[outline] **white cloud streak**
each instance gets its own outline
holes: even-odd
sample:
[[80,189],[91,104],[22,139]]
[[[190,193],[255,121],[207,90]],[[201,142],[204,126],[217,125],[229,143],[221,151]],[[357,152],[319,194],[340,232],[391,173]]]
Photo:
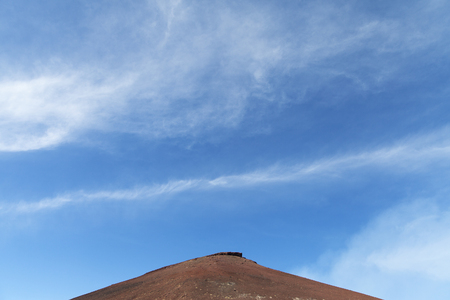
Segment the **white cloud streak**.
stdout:
[[66,205],[78,203],[82,203],[96,201],[127,201],[150,200],[158,196],[168,195],[177,193],[196,188],[200,182],[199,180],[178,180],[180,181],[169,182],[165,184],[138,187],[131,189],[108,191],[103,191],[88,193],[81,191],[52,198],[47,198],[34,203],[21,202],[17,204],[0,206],[0,213],[11,214],[19,214],[36,213],[36,212],[59,208]]
[[446,136],[448,136],[448,129],[446,128],[438,132],[422,138],[411,139],[395,146],[362,153],[320,160],[310,163],[287,165],[276,164],[268,168],[242,174],[223,176],[212,179],[201,178],[173,181],[163,184],[153,184],[129,189],[108,191],[88,192],[80,191],[42,200],[37,202],[23,202],[16,204],[4,204],[0,209],[0,214],[33,213],[62,207],[71,204],[93,201],[155,201],[164,196],[169,196],[188,191],[200,191],[219,189],[236,189],[268,184],[280,184],[292,182],[325,181],[338,180],[347,176],[351,176],[352,172],[363,172],[367,169],[391,173],[409,174],[425,172],[436,172],[437,168],[445,168],[450,162],[450,142]]
[[[288,16],[294,24],[287,24],[272,7],[245,2],[237,8],[218,2],[176,1],[136,1],[126,9],[112,5],[107,9],[92,10],[92,18],[82,26],[89,29],[74,53],[56,53],[48,66],[43,67],[42,57],[34,57],[41,67],[23,67],[11,57],[2,57],[2,61],[9,61],[12,69],[26,69],[22,74],[4,73],[0,79],[0,151],[25,151],[45,148],[75,141],[86,132],[94,130],[133,133],[149,138],[158,138],[201,135],[218,128],[237,128],[251,107],[263,109],[268,103],[303,100],[301,92],[294,100],[277,93],[271,76],[299,73],[322,79],[317,82],[299,82],[300,90],[322,84],[332,76],[347,76],[359,88],[366,89],[370,86],[396,77],[401,64],[392,62],[396,54],[408,56],[436,44],[445,35],[448,21],[439,19],[438,11],[445,11],[445,6],[436,2],[425,5],[421,2],[413,3],[414,7],[420,6],[420,13],[412,9],[401,13],[402,20],[363,15],[357,8],[339,7],[325,1],[319,5],[309,4]],[[358,60],[339,65],[343,55],[351,55],[359,51],[367,51],[371,59]],[[373,78],[369,80],[358,75],[360,69],[368,70]],[[429,23],[430,16],[437,16],[438,27]],[[340,15],[338,19],[330,17]]]

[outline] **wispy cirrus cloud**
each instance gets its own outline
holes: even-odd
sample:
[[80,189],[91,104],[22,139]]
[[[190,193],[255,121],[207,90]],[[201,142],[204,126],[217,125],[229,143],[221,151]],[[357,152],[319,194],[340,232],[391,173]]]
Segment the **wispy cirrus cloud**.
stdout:
[[[330,2],[281,8],[247,2],[234,6],[214,1],[206,3],[194,1],[138,1],[125,7],[115,3],[107,8],[92,6],[88,17],[82,21],[84,36],[74,40],[74,52],[55,51],[47,63],[44,58],[32,55],[30,59],[39,62],[38,66],[24,66],[12,57],[1,57],[9,67],[4,70],[22,69],[20,74],[9,71],[0,78],[0,151],[22,151],[46,148],[75,140],[85,133],[94,130],[132,133],[147,138],[158,138],[201,135],[219,128],[237,129],[249,112],[256,109],[269,113],[268,106],[294,101],[304,101],[304,94],[307,89],[324,85],[327,81],[338,76],[347,78],[356,90],[366,90],[387,81],[412,77],[402,75],[402,61],[399,57],[410,57],[430,47],[439,53],[447,51],[444,46],[448,20],[442,14],[449,9],[442,3],[417,1],[411,4],[414,9],[402,9],[394,6],[391,11],[402,16],[402,21],[375,14],[369,14],[357,6],[340,7]],[[278,78],[300,78],[296,85],[278,88]],[[49,33],[36,31],[37,36]],[[364,52],[364,56],[355,55]]]
[[280,184],[294,182],[326,182],[351,177],[355,174],[363,174],[367,170],[377,170],[386,174],[440,174],[440,177],[449,175],[444,172],[438,171],[446,168],[450,163],[450,142],[447,137],[448,129],[446,128],[438,132],[425,136],[407,140],[392,146],[370,151],[319,160],[307,163],[300,163],[288,165],[279,163],[270,167],[236,175],[227,175],[211,179],[199,178],[176,180],[161,184],[151,184],[128,189],[87,192],[81,191],[65,194],[52,198],[48,198],[35,202],[23,202],[12,204],[4,204],[0,208],[0,213],[7,214],[15,214],[32,213],[59,208],[70,204],[105,201],[156,201],[161,198],[189,191],[199,192],[220,189],[237,189],[270,184]]
[[[104,124],[106,118],[111,114],[117,113],[116,109],[120,109],[120,94],[130,82],[123,77],[119,82],[109,78],[109,82],[99,82],[95,83],[93,78],[84,78],[85,74],[69,73],[58,75],[51,74],[29,79],[7,80],[0,81],[0,151],[23,151],[32,150],[54,146],[69,141],[73,135],[84,129],[100,129]],[[113,106],[108,111],[104,111],[105,106]]]
[[305,267],[294,272],[299,275],[352,289],[386,299],[421,299],[425,297],[438,298],[445,298],[449,291],[450,275],[448,271],[450,266],[450,255],[447,250],[450,245],[450,234],[448,230],[450,223],[450,208],[444,199],[420,199],[406,202],[396,206],[383,213],[370,223],[365,228],[352,238],[347,247],[342,253],[328,253],[315,265]]

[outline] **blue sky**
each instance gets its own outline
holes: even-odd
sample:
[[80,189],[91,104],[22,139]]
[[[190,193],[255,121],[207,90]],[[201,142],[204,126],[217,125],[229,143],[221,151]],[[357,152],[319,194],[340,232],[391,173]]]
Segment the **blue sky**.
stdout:
[[149,1],[44,1],[4,0],[0,3],[0,224],[0,300],[45,300],[68,299],[170,264],[221,251],[239,251],[262,265],[386,299],[443,299],[450,294],[450,207],[448,183],[450,179],[450,37],[450,5],[445,1],[189,1],[185,0]]

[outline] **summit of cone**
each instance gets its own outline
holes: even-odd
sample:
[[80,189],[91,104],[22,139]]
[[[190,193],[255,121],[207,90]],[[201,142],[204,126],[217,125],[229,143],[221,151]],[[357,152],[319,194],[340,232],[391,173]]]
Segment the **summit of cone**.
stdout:
[[262,266],[251,260],[244,258],[240,252],[221,252],[168,266],[155,270],[133,279],[127,280],[73,299],[71,300],[124,300],[128,299],[139,300],[205,299],[247,299],[318,300],[376,300],[377,298],[279,271]]

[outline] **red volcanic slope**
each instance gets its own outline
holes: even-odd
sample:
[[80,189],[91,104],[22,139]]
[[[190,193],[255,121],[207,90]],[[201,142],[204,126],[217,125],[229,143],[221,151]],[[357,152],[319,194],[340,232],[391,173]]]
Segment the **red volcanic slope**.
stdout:
[[178,299],[193,299],[197,300],[210,299],[248,299],[317,300],[374,300],[379,299],[352,291],[332,286],[261,266],[254,262],[243,258],[241,253],[235,252],[224,252],[190,260],[153,271],[136,278],[113,285],[73,299],[74,300],[167,300]]

